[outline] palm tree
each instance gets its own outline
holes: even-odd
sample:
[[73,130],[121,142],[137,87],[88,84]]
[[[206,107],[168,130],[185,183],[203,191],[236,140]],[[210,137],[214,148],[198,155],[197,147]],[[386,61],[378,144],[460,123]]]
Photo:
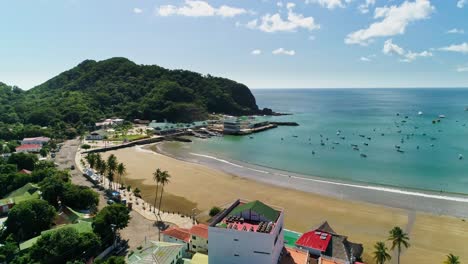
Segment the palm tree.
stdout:
[[160,215],[162,200],[163,193],[164,189],[164,186],[168,184],[170,181],[170,177],[171,177],[167,171],[163,171],[161,174],[160,182],[161,186],[160,200],[159,202],[158,215]]
[[126,173],[126,168],[124,164],[123,163],[119,163],[116,170],[117,174],[119,177],[119,183],[121,186],[122,182],[122,175],[123,177]]
[[444,264],[460,264],[461,262],[459,260],[459,256],[456,256],[451,253],[448,256],[447,254],[447,258],[444,262]]
[[86,157],[85,158],[88,163],[89,163],[90,167],[91,168],[95,168],[96,162],[97,161],[96,158],[96,154],[92,153],[88,153]]
[[153,179],[156,183],[155,198],[154,203],[153,214],[157,205],[156,205],[158,193],[158,189],[160,181],[162,171],[158,168],[153,174]]
[[116,156],[113,154],[112,154],[108,157],[107,162],[107,171],[109,183],[109,188],[112,189],[112,181],[113,183],[115,173],[118,165]]
[[384,242],[377,242],[374,246],[375,251],[373,252],[374,258],[374,259],[376,262],[376,264],[383,264],[387,261],[391,259],[391,257],[388,253],[387,250],[388,250]]
[[398,259],[397,263],[399,264],[400,262],[401,247],[404,246],[406,249],[410,246],[408,234],[404,233],[404,232],[401,228],[396,226],[389,232],[389,236],[388,240],[392,241],[392,245],[391,250],[395,250],[395,246],[397,249]]

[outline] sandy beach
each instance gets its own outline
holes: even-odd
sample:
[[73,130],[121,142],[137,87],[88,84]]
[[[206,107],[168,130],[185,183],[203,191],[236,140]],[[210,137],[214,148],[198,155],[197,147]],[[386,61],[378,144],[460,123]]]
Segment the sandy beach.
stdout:
[[460,256],[462,262],[468,260],[468,252],[466,248],[468,237],[468,224],[461,218],[446,216],[438,216],[404,207],[397,209],[392,207],[373,204],[361,201],[350,201],[345,196],[319,195],[304,191],[281,187],[261,181],[248,179],[202,165],[179,160],[136,147],[103,153],[104,158],[114,153],[120,162],[126,163],[128,174],[125,178],[125,183],[141,189],[144,200],[152,203],[154,199],[154,183],[152,179],[152,173],[158,168],[168,171],[172,177],[170,184],[165,187],[165,195],[163,203],[163,210],[183,212],[189,214],[194,207],[199,212],[205,211],[213,206],[226,204],[238,198],[253,200],[257,199],[284,208],[286,213],[285,222],[286,228],[303,233],[326,219],[339,234],[348,235],[350,241],[364,243],[364,260],[369,263],[373,263],[371,255],[373,248],[373,244],[377,241],[385,241],[389,230],[396,225],[406,229],[411,239],[411,247],[402,256],[402,263],[427,263],[442,262],[449,252]]

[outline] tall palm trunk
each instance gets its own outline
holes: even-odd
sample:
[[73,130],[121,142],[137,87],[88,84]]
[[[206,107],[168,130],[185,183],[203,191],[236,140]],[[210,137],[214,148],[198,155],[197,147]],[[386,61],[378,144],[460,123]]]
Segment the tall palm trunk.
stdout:
[[158,191],[159,183],[157,183],[156,187],[156,191],[155,195],[154,204],[153,213],[155,213],[156,206],[157,206],[156,204],[158,195]]
[[164,185],[162,185],[162,187],[160,197],[159,206],[158,211],[158,215],[160,215],[161,207],[162,198],[164,189]]
[[398,256],[397,260],[398,264],[400,264],[400,257],[401,247],[402,246],[398,245],[398,254],[397,258]]

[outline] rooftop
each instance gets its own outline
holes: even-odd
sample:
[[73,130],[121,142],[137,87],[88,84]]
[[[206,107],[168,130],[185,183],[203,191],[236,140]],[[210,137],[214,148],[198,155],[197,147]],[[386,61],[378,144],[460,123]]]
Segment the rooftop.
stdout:
[[156,241],[151,241],[149,246],[145,247],[141,250],[137,251],[128,258],[128,263],[136,264],[137,263],[171,263],[172,260],[178,256],[184,245],[175,243],[162,242]]
[[207,264],[209,263],[209,259],[208,255],[203,254],[199,253],[195,253],[191,260],[190,264]]
[[198,224],[194,226],[189,231],[191,235],[193,235],[204,238],[204,239],[208,239],[208,226],[203,224]]
[[37,144],[26,144],[16,147],[16,150],[20,150],[35,149],[42,148],[42,146]]
[[285,248],[285,249],[287,253],[281,259],[280,264],[306,264],[308,263],[309,255],[307,251],[295,248]]
[[50,140],[50,138],[46,137],[35,137],[31,138],[24,138],[23,141],[43,141],[45,142]]
[[190,241],[190,234],[189,230],[183,228],[175,227],[171,227],[162,232],[165,235],[173,237],[183,241],[188,242]]
[[332,235],[328,233],[319,231],[317,230],[313,230],[315,231],[310,231],[305,233],[297,240],[296,245],[300,247],[303,247],[317,250],[321,252],[325,252],[327,249],[330,242],[332,238]]
[[266,233],[270,233],[273,229],[282,211],[283,210],[275,209],[257,200],[249,202],[245,202],[238,200],[229,207],[219,218],[212,222],[211,226],[216,226],[222,228],[233,229],[242,231]]

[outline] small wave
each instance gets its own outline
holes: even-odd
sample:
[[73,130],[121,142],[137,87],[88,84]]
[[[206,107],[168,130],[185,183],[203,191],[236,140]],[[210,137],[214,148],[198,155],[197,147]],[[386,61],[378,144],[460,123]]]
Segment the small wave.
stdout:
[[251,168],[247,167],[222,159],[207,155],[200,154],[194,153],[190,153],[191,155],[198,156],[214,160],[236,167],[258,172],[268,174],[270,174],[282,177],[292,178],[305,181],[309,181],[326,184],[333,185],[349,187],[354,188],[371,190],[376,191],[380,191],[398,194],[428,198],[442,200],[452,201],[459,202],[468,203],[468,198],[449,196],[439,195],[413,191],[410,191],[392,188],[368,185],[362,185],[330,181],[308,178],[302,177],[279,173],[265,171]]

